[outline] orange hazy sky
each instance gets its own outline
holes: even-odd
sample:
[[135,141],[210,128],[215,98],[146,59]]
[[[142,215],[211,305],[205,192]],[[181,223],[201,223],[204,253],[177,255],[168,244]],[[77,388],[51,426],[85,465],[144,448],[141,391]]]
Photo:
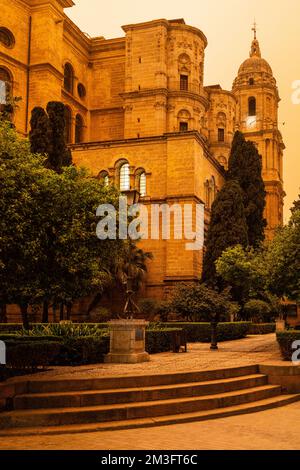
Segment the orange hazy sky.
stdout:
[[300,105],[292,104],[292,83],[300,78],[300,0],[294,0],[180,0],[111,0],[104,2],[100,0],[74,0],[75,6],[65,10],[69,17],[85,32],[93,36],[102,36],[110,38],[123,36],[122,25],[160,18],[184,18],[186,23],[201,29],[208,38],[208,46],[206,50],[205,77],[205,85],[220,83],[224,89],[230,89],[240,65],[248,56],[253,35],[251,28],[255,18],[258,25],[258,36],[263,57],[270,63],[277,81],[281,98],[279,118],[279,124],[286,146],[284,157],[284,182],[287,195],[285,199],[285,221],[289,219],[289,209],[299,193],[300,181],[300,156],[299,152],[300,140]]

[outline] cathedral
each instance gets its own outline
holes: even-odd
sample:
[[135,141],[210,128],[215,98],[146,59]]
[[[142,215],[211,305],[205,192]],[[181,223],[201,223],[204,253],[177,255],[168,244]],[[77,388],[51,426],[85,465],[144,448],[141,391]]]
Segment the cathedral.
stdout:
[[[278,126],[278,109],[280,98],[271,67],[262,55],[255,28],[249,56],[240,66],[231,90],[223,90],[219,84],[204,87],[206,36],[198,28],[187,25],[183,19],[161,19],[123,26],[124,36],[117,38],[91,37],[79,29],[65,14],[65,10],[75,5],[72,0],[0,0],[1,13],[0,30],[0,99],[3,105],[8,93],[21,99],[13,117],[18,133],[28,136],[31,109],[37,106],[46,107],[48,102],[54,100],[62,101],[66,106],[66,138],[70,146],[75,164],[89,169],[94,177],[107,184],[114,184],[122,191],[137,189],[140,201],[147,205],[154,204],[205,204],[205,221],[209,223],[211,204],[223,183],[234,132],[239,130],[256,145],[262,158],[263,174],[267,195],[266,216],[267,222],[266,237],[271,238],[275,229],[283,223],[283,188],[282,165],[284,145]],[[177,281],[192,281],[200,277],[203,251],[186,251],[185,240],[159,240],[144,240],[141,246],[155,256],[150,263],[146,291],[146,297],[163,298]]]

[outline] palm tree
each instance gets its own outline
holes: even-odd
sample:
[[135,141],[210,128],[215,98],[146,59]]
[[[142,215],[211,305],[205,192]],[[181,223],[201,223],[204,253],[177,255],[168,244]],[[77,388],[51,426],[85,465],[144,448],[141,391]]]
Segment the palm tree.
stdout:
[[97,293],[90,304],[88,310],[88,314],[99,305],[105,291],[110,292],[115,288],[124,287],[128,278],[131,278],[134,292],[137,293],[141,288],[145,280],[147,272],[147,261],[153,259],[153,256],[151,252],[145,252],[140,247],[139,249],[134,241],[130,240],[125,243],[125,244],[117,259],[113,263],[110,269],[111,281],[105,290]]
[[122,284],[126,283],[127,279],[130,278],[132,279],[134,291],[137,292],[139,291],[143,284],[147,273],[147,261],[153,259],[153,254],[150,252],[145,252],[140,248],[130,239],[125,245],[120,257],[117,261],[115,265],[115,278],[117,282]]

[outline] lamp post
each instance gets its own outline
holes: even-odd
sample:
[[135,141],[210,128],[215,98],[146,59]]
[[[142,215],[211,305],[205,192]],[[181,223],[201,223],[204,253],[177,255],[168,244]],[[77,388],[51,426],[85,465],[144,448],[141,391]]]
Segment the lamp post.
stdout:
[[215,313],[212,315],[211,326],[211,344],[210,349],[213,350],[218,350],[217,333],[217,326],[219,322],[219,314]]

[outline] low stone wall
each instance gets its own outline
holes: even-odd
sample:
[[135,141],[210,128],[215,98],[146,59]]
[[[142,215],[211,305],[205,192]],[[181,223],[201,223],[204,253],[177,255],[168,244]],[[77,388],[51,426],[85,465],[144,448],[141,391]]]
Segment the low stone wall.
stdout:
[[28,392],[28,380],[19,377],[17,378],[13,378],[6,381],[0,384],[0,411],[12,409],[13,400],[16,395],[24,394]]
[[267,375],[269,384],[274,385],[281,385],[284,393],[288,393],[292,394],[296,393],[300,393],[300,363],[298,366],[291,363],[286,363],[279,361],[278,362],[270,363],[259,365],[259,369],[260,373]]

